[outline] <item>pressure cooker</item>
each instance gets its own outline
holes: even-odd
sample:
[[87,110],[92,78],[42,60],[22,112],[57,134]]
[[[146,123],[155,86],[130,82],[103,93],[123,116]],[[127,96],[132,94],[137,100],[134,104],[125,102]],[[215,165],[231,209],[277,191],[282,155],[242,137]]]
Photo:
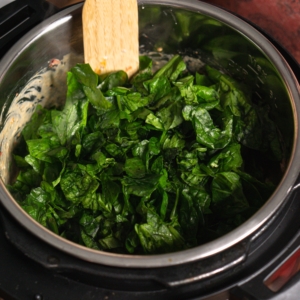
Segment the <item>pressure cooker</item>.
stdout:
[[[0,186],[1,247],[0,272],[0,297],[16,299],[149,299],[153,297],[160,299],[208,299],[212,297],[222,297],[218,299],[296,299],[300,288],[298,271],[300,210],[299,197],[299,118],[300,114],[299,75],[299,66],[286,50],[253,24],[220,8],[196,0],[140,0],[139,7],[140,53],[164,52],[168,54],[181,54],[217,67],[250,84],[258,95],[269,97],[278,113],[277,123],[286,134],[290,143],[288,159],[278,187],[262,208],[238,228],[215,240],[188,250],[158,255],[133,255],[115,254],[89,249],[58,236],[39,224],[23,211],[11,195],[6,186],[9,175],[9,160],[18,128],[10,134],[3,134],[7,124],[18,119],[19,111],[11,112],[10,108],[14,98],[33,76],[39,73],[52,58],[66,59],[68,67],[81,60],[83,51],[81,14],[83,3],[75,4],[63,9],[58,9],[44,2],[14,1],[1,9],[5,14],[0,27],[14,25],[2,34],[0,70],[0,94],[1,116],[0,124],[2,133],[0,166],[2,180]],[[224,35],[228,36],[228,42],[219,44],[219,48],[205,52],[200,48],[205,37],[217,40]],[[181,14],[188,15],[201,23],[203,27],[189,28],[177,28],[181,25],[175,17]],[[25,32],[18,22],[23,15],[22,23],[29,24]],[[269,77],[270,69],[273,77]]]

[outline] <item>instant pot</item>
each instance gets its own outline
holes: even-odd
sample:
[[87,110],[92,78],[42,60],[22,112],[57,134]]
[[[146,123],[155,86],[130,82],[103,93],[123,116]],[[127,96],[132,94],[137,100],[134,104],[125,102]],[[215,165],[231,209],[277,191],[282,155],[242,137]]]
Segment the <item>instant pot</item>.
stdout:
[[[167,53],[178,53],[212,64],[251,84],[259,96],[269,97],[283,122],[278,119],[278,124],[291,140],[289,159],[278,188],[264,206],[246,222],[230,233],[209,243],[188,250],[168,254],[148,256],[134,256],[105,253],[86,248],[60,238],[38,224],[22,210],[7,191],[4,180],[0,186],[0,298],[9,299],[149,299],[266,299],[298,299],[300,291],[300,249],[299,215],[300,209],[299,193],[300,181],[299,175],[300,163],[299,156],[300,146],[299,135],[300,97],[299,92],[300,68],[296,61],[275,41],[254,25],[217,7],[194,0],[145,0],[139,1],[140,23],[140,39],[141,53],[161,49]],[[1,131],[10,120],[9,107],[14,97],[25,83],[53,58],[61,58],[70,53],[79,55],[83,53],[81,20],[82,2],[60,10],[45,1],[13,1],[1,8],[0,23],[0,49],[1,53],[0,70]],[[178,19],[180,15],[187,15],[205,27],[186,28]],[[201,45],[206,38],[215,38],[215,43],[218,47],[202,52]],[[6,177],[4,164],[2,159],[0,166],[2,179]],[[1,140],[0,156],[4,156],[6,147]],[[228,36],[228,43],[218,43],[223,36]]]

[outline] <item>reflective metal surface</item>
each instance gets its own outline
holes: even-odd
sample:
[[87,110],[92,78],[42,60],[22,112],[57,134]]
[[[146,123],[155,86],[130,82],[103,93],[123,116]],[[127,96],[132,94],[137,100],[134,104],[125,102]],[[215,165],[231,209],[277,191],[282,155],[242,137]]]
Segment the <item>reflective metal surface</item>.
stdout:
[[[113,254],[92,250],[68,241],[52,233],[33,220],[22,210],[11,196],[2,181],[0,189],[0,199],[5,208],[26,228],[44,241],[67,253],[91,262],[117,267],[146,268],[172,266],[205,258],[221,252],[248,238],[264,225],[284,204],[291,192],[299,172],[300,160],[296,158],[300,150],[298,127],[299,121],[299,86],[284,59],[268,40],[249,25],[238,18],[216,7],[197,1],[163,0],[139,1],[140,23],[140,42],[141,52],[150,51],[162,51],[169,54],[180,53],[213,65],[250,84],[259,97],[267,97],[274,109],[274,117],[287,142],[290,146],[290,160],[287,164],[285,173],[275,193],[261,209],[243,225],[223,237],[201,246],[181,252],[149,256],[134,256]],[[60,58],[69,53],[82,54],[81,3],[62,11],[39,25],[20,40],[1,61],[0,70],[0,82],[1,130],[7,119],[6,114],[11,102],[22,86],[53,57]],[[193,27],[186,26],[185,17],[193,20]],[[244,256],[232,262],[232,266],[242,261]],[[2,178],[9,178],[2,173]],[[218,271],[223,272],[221,267]]]

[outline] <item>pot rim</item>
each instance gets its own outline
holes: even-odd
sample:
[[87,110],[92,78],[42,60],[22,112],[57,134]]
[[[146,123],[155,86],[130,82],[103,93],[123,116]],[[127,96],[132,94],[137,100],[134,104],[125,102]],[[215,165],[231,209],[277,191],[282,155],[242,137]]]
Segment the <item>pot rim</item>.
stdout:
[[[300,145],[298,129],[300,106],[299,84],[286,61],[268,39],[246,22],[234,15],[222,9],[212,5],[194,0],[187,0],[183,3],[179,0],[138,0],[139,5],[170,5],[174,7],[201,13],[219,20],[248,38],[268,57],[280,73],[291,99],[291,103],[294,120],[294,141],[290,161],[285,174],[276,190],[263,207],[248,220],[236,229],[225,235],[208,243],[186,250],[173,253],[154,255],[132,255],[116,254],[90,249],[67,240],[55,234],[41,225],[30,217],[17,203],[10,194],[1,179],[0,186],[0,201],[16,220],[22,224],[25,228],[45,242],[66,253],[86,261],[115,267],[132,268],[148,268],[167,267],[191,262],[217,254],[240,242],[251,235],[276,213],[291,193],[299,173],[300,161],[296,159],[296,155],[300,150]],[[44,21],[29,32],[17,42],[1,61],[0,80],[9,68],[15,57],[29,44],[39,36],[44,34],[49,26],[71,15],[70,14],[84,4],[80,3],[67,8]]]

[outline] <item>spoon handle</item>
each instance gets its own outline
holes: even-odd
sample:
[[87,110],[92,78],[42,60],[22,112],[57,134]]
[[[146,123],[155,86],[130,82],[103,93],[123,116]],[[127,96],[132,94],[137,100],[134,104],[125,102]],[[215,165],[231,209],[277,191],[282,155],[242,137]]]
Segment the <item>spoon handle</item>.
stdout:
[[129,77],[138,71],[139,65],[138,19],[138,9],[137,0],[86,0],[84,5],[82,14],[83,28],[84,56],[85,62],[90,64],[92,68],[96,73],[101,74],[122,70],[126,71]]

